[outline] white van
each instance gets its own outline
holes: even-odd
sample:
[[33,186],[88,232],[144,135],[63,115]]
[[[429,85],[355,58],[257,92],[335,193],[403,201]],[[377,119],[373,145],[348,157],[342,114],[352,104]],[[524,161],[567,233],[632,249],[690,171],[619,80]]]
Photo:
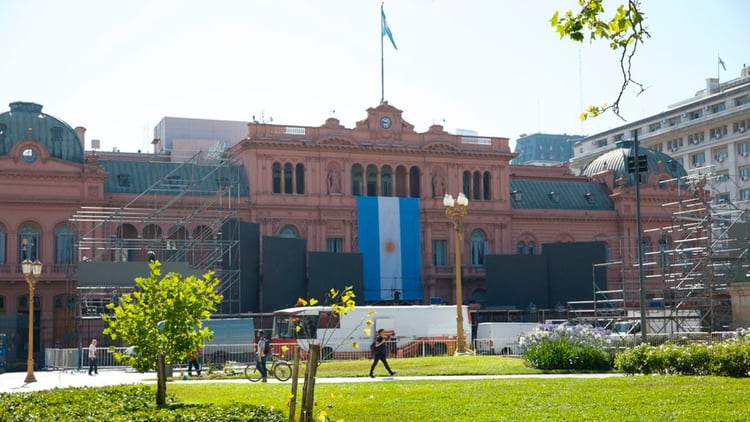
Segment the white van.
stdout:
[[480,354],[501,355],[520,355],[521,353],[519,342],[520,337],[527,335],[532,332],[539,325],[535,323],[502,322],[487,322],[478,324],[475,345],[476,352]]

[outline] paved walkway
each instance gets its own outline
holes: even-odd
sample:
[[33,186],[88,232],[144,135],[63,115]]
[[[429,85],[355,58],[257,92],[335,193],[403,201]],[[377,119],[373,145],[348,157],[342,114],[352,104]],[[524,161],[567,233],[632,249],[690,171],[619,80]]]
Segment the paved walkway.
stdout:
[[[127,370],[120,369],[104,370],[100,369],[98,375],[89,376],[86,371],[35,371],[36,382],[27,384],[23,382],[27,372],[13,372],[0,374],[0,392],[29,392],[71,387],[99,387],[111,385],[134,384],[144,383],[149,384],[156,384],[156,372],[139,373],[131,369]],[[382,377],[318,378],[315,383],[377,382],[391,382],[401,380],[429,380],[433,381],[448,380],[495,379],[532,378],[600,378],[624,376],[621,374],[610,373],[606,374],[565,374],[543,375],[503,375],[471,376],[432,376]],[[195,382],[216,383],[232,383],[251,384],[245,379],[227,379],[223,380],[199,378],[192,378],[186,381],[178,380],[169,383]],[[278,383],[279,381],[268,379],[272,383]]]

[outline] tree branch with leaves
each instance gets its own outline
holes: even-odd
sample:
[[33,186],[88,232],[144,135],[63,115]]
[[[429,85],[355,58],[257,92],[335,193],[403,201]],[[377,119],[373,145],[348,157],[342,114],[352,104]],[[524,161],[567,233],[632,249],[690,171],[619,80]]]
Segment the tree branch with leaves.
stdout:
[[598,40],[608,41],[610,49],[620,52],[620,69],[622,77],[622,84],[613,104],[590,105],[578,115],[582,121],[590,117],[596,117],[610,109],[619,119],[625,120],[621,114],[620,102],[625,91],[629,86],[634,85],[637,89],[636,96],[646,90],[643,84],[634,80],[632,76],[632,63],[639,45],[651,36],[644,25],[645,17],[639,1],[632,0],[625,4],[619,5],[614,15],[608,19],[602,17],[604,13],[603,0],[579,0],[580,9],[577,13],[570,10],[562,14],[557,10],[550,20],[551,25],[559,34],[561,39],[566,38],[576,42],[582,42],[587,38],[591,44]]

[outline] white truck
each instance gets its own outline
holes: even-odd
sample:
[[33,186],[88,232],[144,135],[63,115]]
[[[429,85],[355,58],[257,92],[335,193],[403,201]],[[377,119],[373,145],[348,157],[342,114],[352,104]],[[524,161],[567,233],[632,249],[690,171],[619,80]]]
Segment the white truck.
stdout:
[[[390,336],[388,342],[389,354],[400,357],[453,354],[456,348],[457,336],[457,308],[453,306],[429,305],[417,305],[413,306],[358,306],[344,315],[335,315],[330,307],[320,306],[297,307],[279,310],[273,313],[272,344],[276,350],[285,345],[292,351],[299,346],[302,352],[306,352],[310,343],[321,345],[321,358],[352,359],[370,356],[369,346],[374,340],[377,330],[383,328]],[[466,344],[471,345],[471,322],[467,306],[462,306],[463,328]],[[369,335],[365,334],[366,327],[370,329]],[[368,326],[368,320],[374,324]]]
[[486,322],[477,324],[477,330],[475,342],[475,349],[477,353],[492,355],[520,355],[521,353],[519,342],[520,337],[524,336],[534,331],[538,324],[536,323],[511,322]]

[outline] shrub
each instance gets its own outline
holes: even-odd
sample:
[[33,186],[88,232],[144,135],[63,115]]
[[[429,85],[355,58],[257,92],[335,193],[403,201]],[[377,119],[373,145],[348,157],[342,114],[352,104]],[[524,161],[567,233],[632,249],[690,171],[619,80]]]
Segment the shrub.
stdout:
[[713,345],[707,345],[699,343],[683,344],[664,344],[657,347],[647,344],[643,344],[619,353],[615,358],[614,362],[615,368],[619,371],[629,374],[641,373],[646,374],[652,373],[690,375],[711,375],[737,377],[745,377],[750,376],[750,330],[740,329],[733,338],[726,339]]
[[521,337],[520,342],[523,357],[528,364],[535,368],[545,370],[590,370],[601,371],[611,370],[613,363],[613,356],[605,350],[608,344],[605,330],[592,327],[591,325],[561,325],[552,326],[546,325],[538,328],[529,335]]

